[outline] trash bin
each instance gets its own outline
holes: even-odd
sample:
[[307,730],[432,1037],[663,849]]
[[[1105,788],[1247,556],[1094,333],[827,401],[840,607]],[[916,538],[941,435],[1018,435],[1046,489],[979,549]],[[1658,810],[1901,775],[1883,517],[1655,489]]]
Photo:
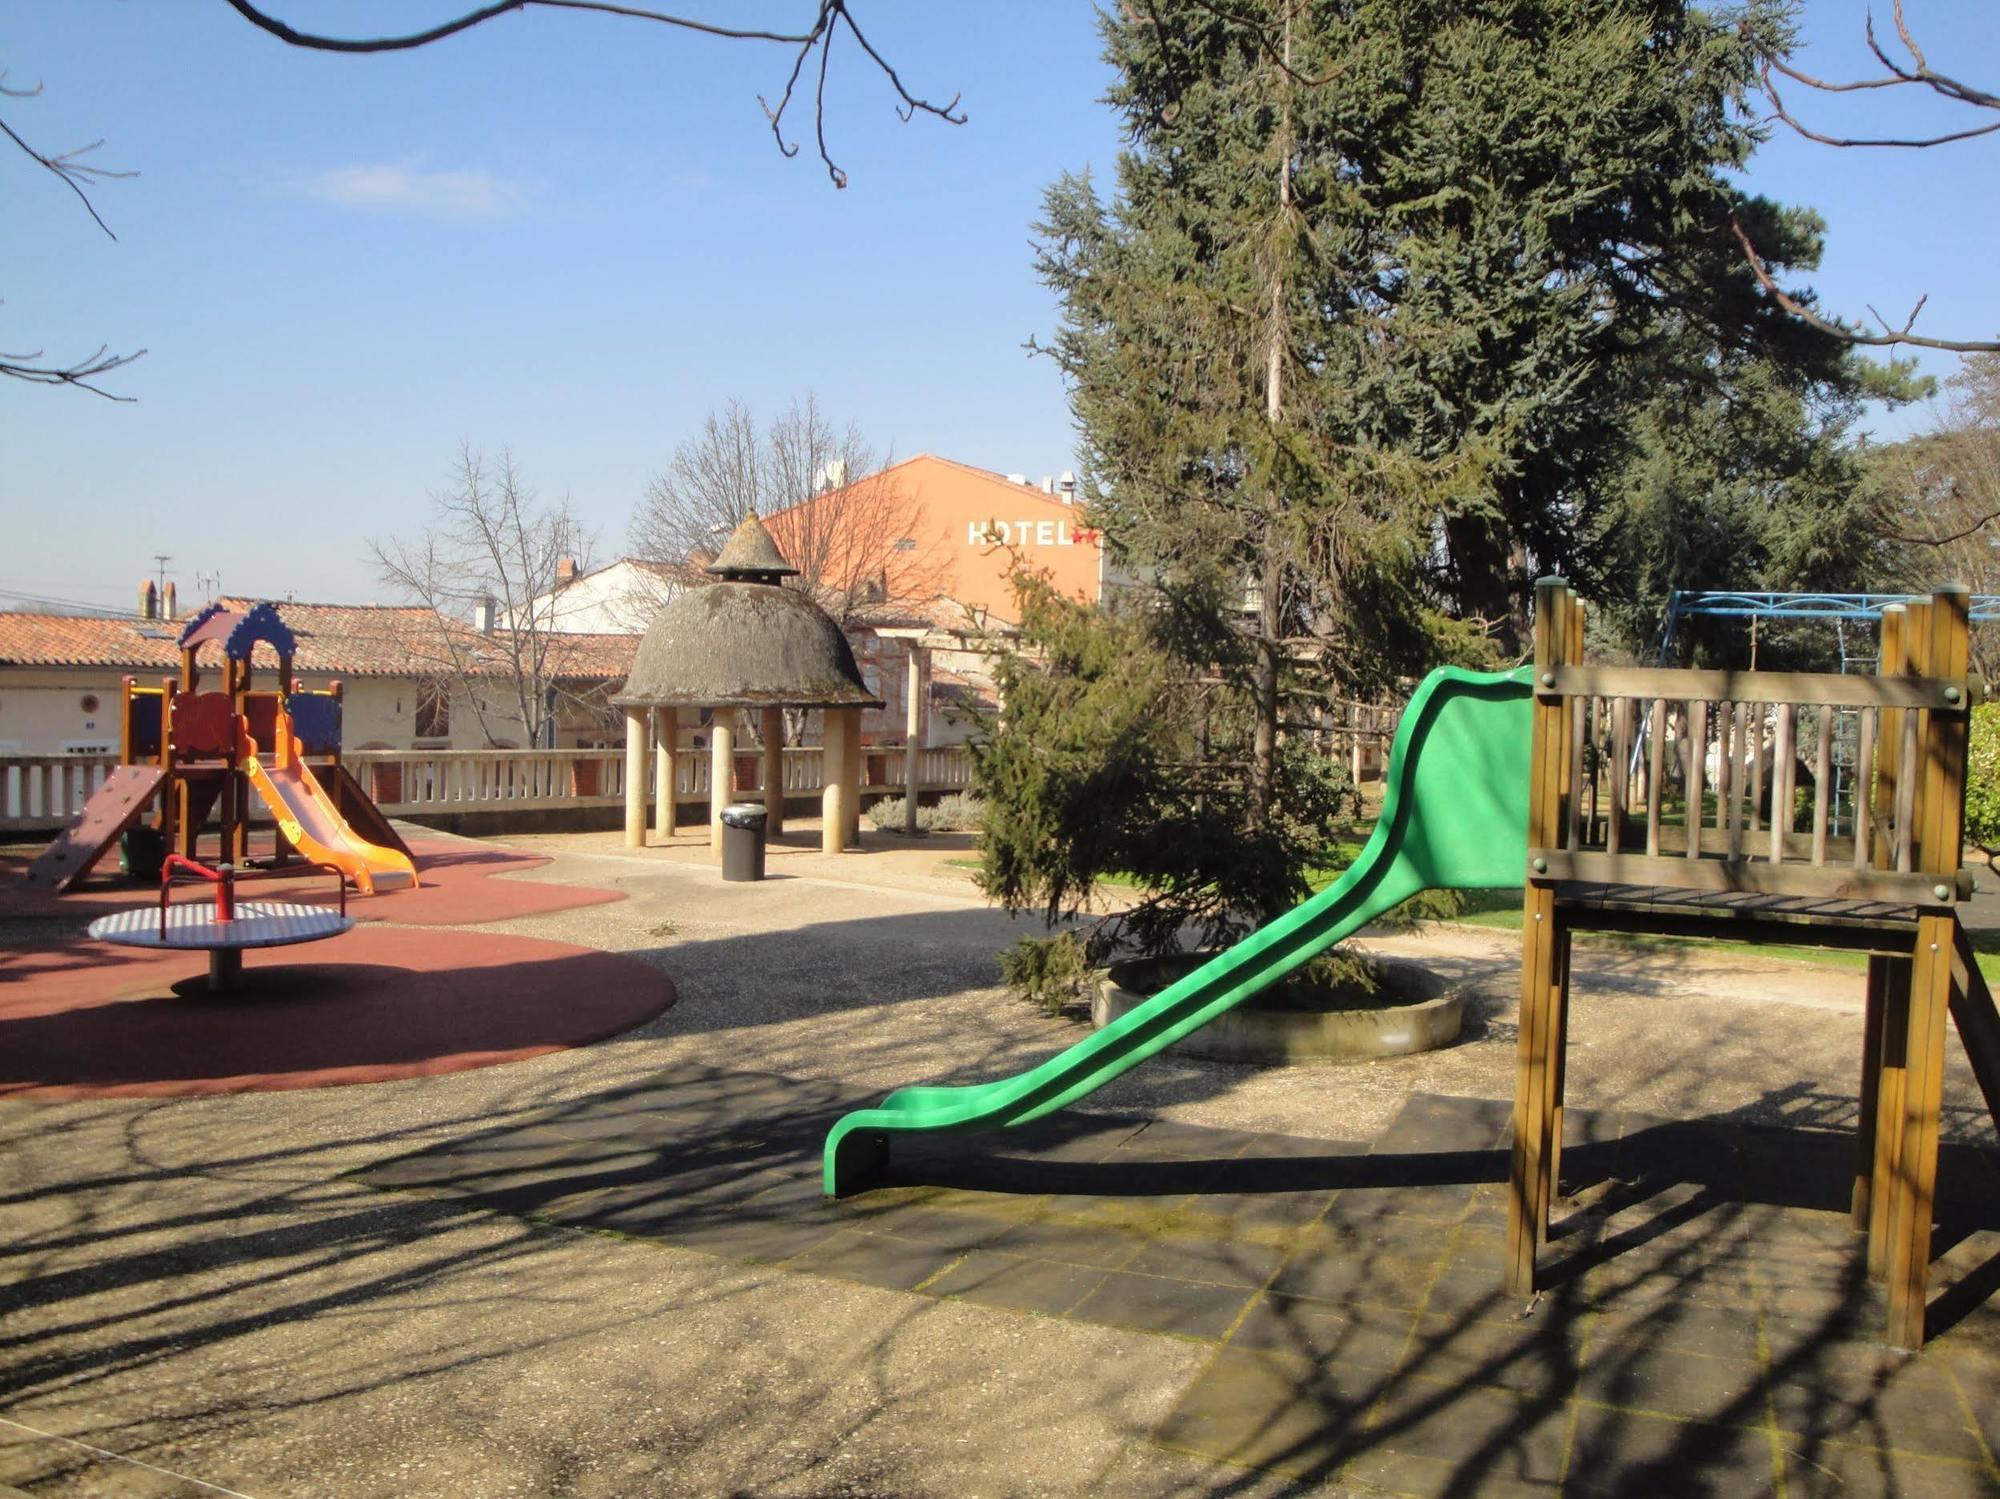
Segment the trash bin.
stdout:
[[128,829],[120,839],[120,871],[133,879],[148,882],[158,882],[165,856],[165,838],[160,830],[141,824]]
[[764,877],[766,819],[766,808],[760,804],[736,803],[722,808],[722,878],[726,881],[758,881]]

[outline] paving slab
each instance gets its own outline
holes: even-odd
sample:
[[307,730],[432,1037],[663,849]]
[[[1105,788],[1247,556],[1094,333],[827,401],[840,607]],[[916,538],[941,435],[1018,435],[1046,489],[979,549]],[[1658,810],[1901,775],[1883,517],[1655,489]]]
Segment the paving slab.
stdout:
[[[1502,1234],[1479,1217],[1510,1129],[1496,1101],[1419,1094],[1365,1150],[1302,1150],[1293,1136],[1268,1153],[1248,1131],[1110,1121],[1013,1140],[944,1136],[903,1154],[888,1206],[814,1196],[818,1138],[841,1102],[773,1075],[690,1068],[664,1073],[608,1102],[611,1118],[634,1090],[671,1107],[683,1080],[705,1105],[700,1123],[619,1144],[587,1130],[575,1171],[587,1179],[594,1160],[648,1156],[649,1186],[559,1196],[542,1215],[826,1279],[1208,1348],[1211,1354],[1148,1439],[1168,1451],[1283,1477],[1444,1493],[1775,1493],[1780,1475],[1833,1447],[1841,1466],[1866,1449],[1885,1475],[1919,1461],[1926,1481],[1980,1494],[2000,1480],[1981,1410],[2000,1407],[2000,1370],[1982,1351],[2000,1310],[1982,1304],[1916,1359],[1871,1341],[1880,1310],[1851,1233],[1831,1232],[1848,1180],[1834,1139],[1716,1121],[1677,1123],[1628,1112],[1576,1122],[1591,1149],[1566,1156],[1568,1203],[1599,1187],[1598,1209],[1576,1208],[1548,1253],[1550,1294],[1526,1306],[1501,1288]],[[527,1115],[518,1131],[476,1134],[361,1173],[375,1186],[457,1192],[497,1211],[522,1212],[548,1161],[548,1116]],[[1227,1177],[1235,1162],[1253,1162],[1265,1186],[1291,1182],[1324,1207],[1316,1217],[1244,1219]],[[728,1141],[774,1183],[761,1193],[713,1197],[715,1144]],[[1963,1241],[2000,1227],[2000,1202],[1965,1191],[1943,1198]],[[1142,1182],[1130,1196],[1104,1193],[1105,1180],[1146,1166],[1185,1174],[1178,1197]],[[1978,1183],[1979,1160],[1948,1152],[1946,1179]],[[1742,1170],[1744,1160],[1790,1159],[1794,1180]],[[1051,1190],[1025,1199],[1013,1186],[1045,1163]],[[1777,1200],[1725,1198],[1712,1178]],[[1228,1207],[1205,1210],[1210,1183]]]
[[[882,855],[796,856],[787,879],[725,887],[698,856],[628,858],[611,839],[581,853],[553,838],[540,876],[628,896],[482,928],[622,953],[669,974],[682,1000],[653,1023],[596,1046],[471,1073],[318,1092],[0,1106],[0,1416],[34,1429],[0,1440],[0,1484],[42,1499],[203,1483],[249,1495],[677,1494],[1056,1495],[1702,1492],[1993,1494],[2000,1416],[2000,1229],[1971,1209],[1997,1199],[1986,1116],[1956,1056],[1946,1077],[1947,1215],[1937,1234],[1933,1343],[1879,1385],[1865,1371],[1882,1318],[1841,1213],[1860,1025],[1849,973],[1671,953],[1579,950],[1562,1187],[1539,1300],[1506,1297],[1498,1284],[1517,957],[1506,934],[1442,931],[1406,939],[1474,986],[1467,1035],[1447,1051],[1349,1068],[1247,1069],[1161,1058],[1035,1128],[898,1149],[892,1184],[835,1206],[818,1197],[815,1131],[838,1110],[911,1082],[984,1080],[1034,1063],[1082,1034],[1001,994],[994,955],[1027,928],[986,907],[964,878],[894,873]],[[1338,1261],[1426,1270],[1417,1305],[1364,1277],[1285,1294],[1276,1278]]]

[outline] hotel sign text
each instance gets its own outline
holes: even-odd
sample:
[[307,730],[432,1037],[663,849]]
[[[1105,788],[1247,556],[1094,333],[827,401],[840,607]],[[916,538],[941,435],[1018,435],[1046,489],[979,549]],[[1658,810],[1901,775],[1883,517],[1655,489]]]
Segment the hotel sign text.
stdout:
[[1066,520],[1006,520],[968,521],[967,542],[969,546],[1003,545],[1028,546],[1066,546],[1095,543],[1098,532],[1082,527],[1072,532]]

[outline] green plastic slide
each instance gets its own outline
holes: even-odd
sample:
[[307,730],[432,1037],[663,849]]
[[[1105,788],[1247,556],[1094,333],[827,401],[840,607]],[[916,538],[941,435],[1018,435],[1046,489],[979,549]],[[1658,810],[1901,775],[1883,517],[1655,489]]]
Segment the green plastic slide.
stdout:
[[824,1191],[835,1196],[861,1188],[885,1165],[892,1131],[981,1131],[1029,1122],[1074,1102],[1273,983],[1422,889],[1514,887],[1524,879],[1530,733],[1531,673],[1482,674],[1440,667],[1422,682],[1403,715],[1391,750],[1382,815],[1355,863],[1332,886],[1257,931],[1142,1005],[1046,1062],[1017,1076],[975,1086],[901,1088],[875,1107],[848,1113],[831,1128],[824,1146]]

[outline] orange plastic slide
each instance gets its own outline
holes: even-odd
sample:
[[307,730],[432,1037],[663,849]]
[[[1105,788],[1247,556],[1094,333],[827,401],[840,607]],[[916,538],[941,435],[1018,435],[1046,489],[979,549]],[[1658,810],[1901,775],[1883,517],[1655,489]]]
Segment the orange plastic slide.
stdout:
[[413,887],[419,883],[413,862],[403,852],[371,843],[352,830],[306,765],[294,754],[289,717],[280,711],[274,755],[267,762],[252,739],[246,745],[240,766],[270,808],[284,837],[307,859],[337,867],[365,895]]

